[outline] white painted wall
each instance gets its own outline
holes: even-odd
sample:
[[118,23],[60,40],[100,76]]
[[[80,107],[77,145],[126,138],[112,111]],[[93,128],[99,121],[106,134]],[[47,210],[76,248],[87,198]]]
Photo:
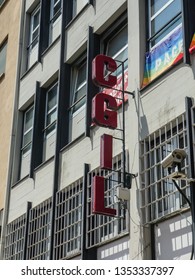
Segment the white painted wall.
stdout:
[[107,244],[102,246],[98,248],[97,253],[97,259],[100,260],[128,260],[129,258],[129,236],[127,236],[122,238]]
[[192,247],[191,216],[189,212],[186,212],[159,223],[155,227],[155,242],[156,244],[155,249],[156,259],[161,260],[190,260]]
[[48,161],[44,166],[40,166],[35,172],[35,177],[34,179],[28,178],[25,179],[20,182],[15,186],[12,188],[11,192],[10,205],[9,218],[9,222],[15,219],[25,213],[27,208],[27,201],[32,202],[32,207],[33,207],[39,204],[48,198],[52,196],[53,184],[53,170],[54,166],[53,161]]

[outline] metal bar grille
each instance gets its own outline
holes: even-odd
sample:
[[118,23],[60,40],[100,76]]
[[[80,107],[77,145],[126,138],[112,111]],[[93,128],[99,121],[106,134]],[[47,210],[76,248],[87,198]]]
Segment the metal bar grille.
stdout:
[[[181,207],[187,207],[186,202],[176,189],[171,180],[166,178],[168,175],[168,171],[161,166],[161,161],[171,152],[176,148],[181,148],[187,150],[187,141],[186,126],[185,115],[183,114],[174,120],[150,135],[140,143],[140,161],[141,199],[141,207],[143,224],[153,222],[172,213],[181,209]],[[178,183],[181,189],[188,198],[190,195],[188,182],[183,180]],[[186,173],[188,173],[188,159],[186,158],[181,170]]]
[[49,247],[50,241],[51,219],[51,207],[52,205],[51,198],[50,198],[30,210],[29,225],[29,230],[27,244],[27,259],[41,260],[45,260],[49,259]]
[[[128,229],[127,224],[127,215],[126,210],[122,208],[119,202],[116,198],[116,191],[117,187],[121,186],[121,155],[118,156],[113,159],[113,171],[107,171],[100,168],[96,169],[88,173],[88,196],[87,219],[87,248],[90,248],[112,240],[126,233]],[[91,190],[92,178],[97,175],[106,178],[105,187],[105,206],[117,209],[118,215],[117,217],[112,217],[100,215],[93,215],[91,211],[91,202],[92,194]]]
[[7,260],[22,260],[23,258],[24,239],[25,237],[26,217],[26,213],[18,218],[7,225],[6,230],[5,242],[4,253],[4,259]]
[[54,247],[54,259],[64,259],[73,257],[75,254],[79,254],[81,251],[81,231],[82,209],[82,194],[83,178],[80,179],[57,193],[56,200],[56,211],[55,224]]

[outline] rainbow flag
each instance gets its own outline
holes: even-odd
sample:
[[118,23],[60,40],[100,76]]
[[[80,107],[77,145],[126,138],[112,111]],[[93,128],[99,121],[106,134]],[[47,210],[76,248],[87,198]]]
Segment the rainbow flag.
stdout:
[[195,51],[195,34],[194,34],[190,45],[189,52],[191,54],[193,54]]
[[145,60],[145,66],[144,77],[142,87],[146,86],[148,84],[157,77],[169,68],[174,65],[178,63],[183,57],[183,44],[182,27],[179,27],[179,28],[168,37],[167,37],[165,41],[164,41],[158,45],[150,52],[146,53]]

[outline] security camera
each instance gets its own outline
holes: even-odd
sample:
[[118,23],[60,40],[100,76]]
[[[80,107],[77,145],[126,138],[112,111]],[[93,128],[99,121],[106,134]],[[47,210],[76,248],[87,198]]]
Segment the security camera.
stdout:
[[164,168],[168,168],[173,167],[177,165],[180,165],[182,161],[186,158],[187,154],[184,149],[176,149],[172,152],[161,161],[161,163],[163,167]]

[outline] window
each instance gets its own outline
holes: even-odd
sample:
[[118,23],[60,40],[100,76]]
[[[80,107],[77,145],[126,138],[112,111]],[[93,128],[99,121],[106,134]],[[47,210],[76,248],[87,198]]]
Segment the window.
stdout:
[[24,112],[23,131],[22,141],[21,156],[21,161],[20,178],[22,178],[27,175],[29,174],[30,164],[31,154],[32,142],[33,124],[34,110],[34,106],[33,106],[28,109],[28,110]]
[[46,93],[46,99],[45,118],[44,137],[44,146],[43,159],[46,160],[52,156],[54,155],[55,149],[56,130],[57,112],[57,99],[58,83],[55,83]]
[[[181,116],[152,134],[141,142],[141,159],[140,157],[141,171],[140,177],[141,179],[141,205],[143,224],[153,222],[170,214],[173,212],[177,211],[182,207],[188,207],[184,199],[177,190],[171,180],[167,179],[168,171],[162,167],[161,162],[168,154],[176,148],[179,148],[187,150],[187,144],[186,125],[185,116],[181,114]],[[189,186],[186,181],[183,180],[177,183],[188,198],[189,196]],[[187,157],[181,169],[187,174],[188,166]]]
[[73,0],[73,17],[75,17],[82,9],[89,1],[87,0]]
[[182,22],[181,13],[181,0],[148,0],[148,4],[149,26],[149,48],[153,47],[165,38],[171,32]]
[[63,259],[72,257],[76,254],[80,253],[81,247],[81,231],[82,209],[82,189],[83,179],[81,179],[67,187],[57,193],[56,202],[55,232],[54,239],[55,239],[54,252],[54,259]]
[[0,9],[1,7],[6,1],[7,0],[0,0]]
[[[122,236],[128,232],[128,222],[126,206],[121,204],[119,200],[117,199],[116,195],[117,187],[121,187],[121,155],[117,155],[113,160],[113,171],[102,170],[100,167],[88,173],[88,195],[87,218],[87,247],[90,248],[112,240]],[[117,209],[117,217],[112,217],[100,215],[96,215],[92,214],[91,210],[92,188],[91,184],[93,177],[98,175],[105,177],[105,206]]]
[[[110,56],[111,57],[117,61],[125,62],[124,66],[126,70],[127,69],[128,63],[127,59],[128,57],[128,42],[127,29],[127,25],[125,26],[117,32],[115,32],[114,36],[113,36],[107,40],[105,46],[106,50],[105,51],[106,55]],[[116,74],[119,75],[121,74],[121,67],[119,67]],[[120,62],[117,62],[118,65],[120,65]]]
[[7,41],[3,43],[0,47],[0,78],[5,72],[6,60],[7,46]]
[[73,65],[72,69],[71,90],[72,95],[71,98],[70,115],[71,125],[70,140],[73,140],[79,136],[84,132],[85,122],[85,109],[87,85],[86,76],[86,70],[87,68],[86,59],[81,59],[77,64]]
[[26,213],[18,218],[7,225],[6,230],[5,240],[4,255],[4,259],[7,260],[23,260],[24,248],[24,243],[26,227]]
[[[125,17],[124,19],[123,17],[120,26],[117,22],[117,26],[114,26],[114,28],[108,31],[105,35],[106,36],[103,40],[103,50],[104,54],[113,58],[116,62],[118,67],[116,71],[114,73],[117,77],[117,83],[114,89],[104,89],[104,93],[115,97],[117,101],[118,106],[121,106],[122,102],[121,100],[122,98],[123,78],[124,80],[124,90],[127,90],[128,84],[128,30]],[[123,61],[124,72],[122,77],[122,75],[122,63]],[[128,100],[128,94],[125,94],[125,101]],[[105,77],[108,73],[106,69],[105,73]],[[119,90],[122,90],[120,91],[115,90],[115,88]]]
[[27,259],[40,260],[48,260],[49,258],[50,241],[51,235],[51,211],[52,205],[51,198],[48,199],[30,210],[29,224],[28,233],[27,256]]
[[39,37],[40,19],[40,7],[38,6],[32,13],[30,17],[30,33],[28,51],[28,67],[32,66],[37,60],[38,56],[38,47]]
[[60,35],[61,23],[61,16],[60,18],[61,12],[61,7],[62,1],[60,0],[51,0],[50,11],[50,43],[51,43]]

